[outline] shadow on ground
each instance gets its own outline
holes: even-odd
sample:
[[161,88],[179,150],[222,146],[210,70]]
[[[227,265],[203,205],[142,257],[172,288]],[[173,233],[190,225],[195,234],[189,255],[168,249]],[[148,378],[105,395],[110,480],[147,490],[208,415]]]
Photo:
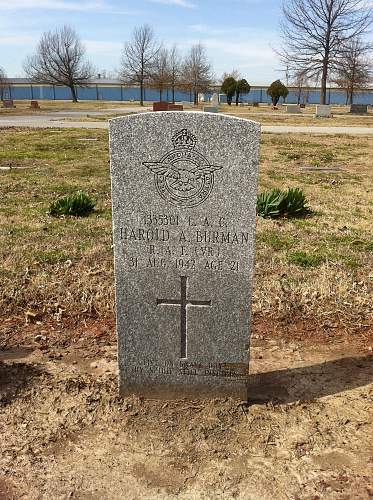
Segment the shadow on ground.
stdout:
[[10,403],[15,399],[22,396],[26,389],[32,385],[35,381],[45,374],[45,371],[37,365],[33,365],[25,363],[20,363],[10,364],[0,361],[0,408],[5,406]]
[[251,375],[249,385],[249,402],[254,403],[272,402],[283,403],[289,403],[297,401],[307,401],[367,385],[373,382],[373,356],[366,356],[362,357],[349,357],[304,367],[273,371]]

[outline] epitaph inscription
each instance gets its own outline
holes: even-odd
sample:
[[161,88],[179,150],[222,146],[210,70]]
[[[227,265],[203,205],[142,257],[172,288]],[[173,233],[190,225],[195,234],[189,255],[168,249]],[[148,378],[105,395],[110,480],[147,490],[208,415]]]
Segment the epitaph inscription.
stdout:
[[179,113],[158,112],[110,120],[110,137],[116,289],[118,347],[121,393],[168,399],[228,396],[247,399],[248,356],[254,239],[259,133],[259,125],[249,121],[223,116],[189,112]]

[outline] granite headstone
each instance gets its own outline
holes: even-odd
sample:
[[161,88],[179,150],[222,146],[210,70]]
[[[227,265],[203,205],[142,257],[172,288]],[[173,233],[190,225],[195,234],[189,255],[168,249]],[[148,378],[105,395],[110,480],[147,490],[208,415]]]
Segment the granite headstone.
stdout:
[[216,106],[203,106],[203,112],[216,113],[220,112],[219,111],[218,107]]
[[316,109],[315,116],[317,118],[328,118],[332,117],[331,110],[331,106],[329,105],[322,105],[318,104],[320,105],[316,105]]
[[169,109],[169,103],[165,101],[160,101],[158,102],[153,102],[153,111],[155,112],[164,111],[168,111]]
[[368,113],[368,105],[364,104],[352,104],[350,107],[350,113],[355,114],[364,114]]
[[4,99],[2,105],[3,108],[15,108],[16,106],[14,105],[14,101],[11,99]]
[[286,105],[286,113],[298,114],[301,113],[300,107],[301,106],[297,105],[290,104]]
[[255,229],[260,125],[250,121],[222,115],[194,112],[157,112],[110,119],[110,140],[116,292],[117,325],[120,393],[161,399],[228,397],[247,400],[248,359],[254,242]]

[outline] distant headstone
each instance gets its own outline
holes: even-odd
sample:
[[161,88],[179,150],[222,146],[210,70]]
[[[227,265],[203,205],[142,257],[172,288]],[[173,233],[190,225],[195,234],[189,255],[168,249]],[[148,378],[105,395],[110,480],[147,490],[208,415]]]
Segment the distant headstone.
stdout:
[[352,104],[350,107],[350,113],[357,114],[364,114],[368,113],[368,105],[362,104]]
[[219,111],[218,107],[212,106],[204,106],[203,109],[204,112],[214,113],[218,113]]
[[230,397],[247,400],[250,321],[260,127],[257,123],[232,117],[185,111],[181,113],[151,113],[128,116],[110,120],[110,145],[112,185],[118,350],[121,393],[161,399]]
[[259,103],[254,101],[252,105],[254,106],[252,107],[259,107]]
[[2,107],[5,108],[15,108],[16,106],[14,105],[14,101],[11,99],[5,99],[4,98]]
[[214,93],[211,98],[211,100],[210,102],[212,107],[218,107],[219,105],[219,95],[216,93]]
[[316,105],[316,109],[315,116],[317,118],[319,117],[324,118],[328,118],[332,117],[331,110],[331,106],[329,105]]
[[30,107],[32,109],[40,109],[40,108],[39,104],[37,100],[31,100]]
[[288,105],[290,104],[286,105],[286,113],[290,113],[297,114],[301,113],[299,105]]
[[174,104],[170,103],[168,106],[168,110],[171,111],[183,111],[183,105],[179,104]]
[[161,101],[159,102],[153,102],[153,111],[168,111],[169,107],[169,103],[167,102]]

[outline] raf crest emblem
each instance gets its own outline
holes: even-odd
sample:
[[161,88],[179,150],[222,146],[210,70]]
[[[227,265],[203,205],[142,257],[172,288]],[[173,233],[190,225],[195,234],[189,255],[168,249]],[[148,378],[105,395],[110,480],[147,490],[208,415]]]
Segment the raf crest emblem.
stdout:
[[157,191],[164,200],[168,201],[181,208],[193,207],[201,204],[208,198],[212,191],[214,183],[214,172],[221,169],[223,167],[211,165],[202,154],[195,150],[197,138],[186,129],[182,129],[172,137],[172,141],[174,149],[163,156],[160,161],[143,163],[154,175],[154,179]]

